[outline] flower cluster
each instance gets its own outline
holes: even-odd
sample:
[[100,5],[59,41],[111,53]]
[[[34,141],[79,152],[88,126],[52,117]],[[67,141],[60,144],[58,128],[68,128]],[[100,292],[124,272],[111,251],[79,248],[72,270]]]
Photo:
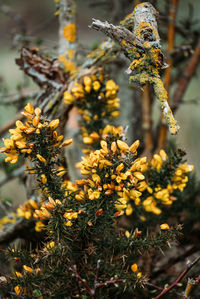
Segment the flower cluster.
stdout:
[[106,122],[114,118],[119,116],[119,102],[120,100],[117,96],[118,91],[119,87],[113,80],[108,80],[106,81],[103,74],[101,73],[95,75],[89,76],[84,76],[80,83],[75,82],[73,88],[69,91],[64,91],[64,100],[65,104],[69,104],[73,103],[78,109],[78,113],[82,116],[81,126],[82,134],[84,143],[89,145],[94,144],[100,140],[101,136],[101,131],[104,127]]
[[85,187],[75,196],[79,200],[83,200],[87,198],[91,200],[107,198],[113,201],[118,211],[117,215],[121,215],[125,212],[128,216],[132,214],[134,210],[137,210],[137,214],[141,214],[141,208],[138,210],[139,207],[143,207],[146,212],[150,212],[159,215],[162,211],[161,206],[171,205],[176,198],[174,195],[175,190],[183,191],[188,180],[187,174],[193,169],[193,165],[180,164],[181,159],[173,160],[169,158],[163,149],[157,154],[155,154],[151,160],[147,161],[147,157],[137,158],[137,149],[139,145],[139,140],[135,141],[130,147],[123,140],[123,134],[121,134],[121,128],[108,127],[104,136],[105,140],[101,140],[101,149],[91,153],[90,155],[82,158],[82,162],[78,164],[83,175],[89,176],[89,179],[76,181],[79,186],[83,185]]
[[161,214],[161,209],[157,207],[157,203],[168,206],[173,204],[176,199],[174,195],[174,191],[178,190],[182,193],[189,179],[188,178],[187,174],[193,170],[193,165],[184,164],[180,164],[182,158],[173,157],[169,159],[168,155],[166,154],[164,150],[160,150],[159,154],[154,154],[153,158],[149,162],[148,169],[145,175],[146,177],[147,187],[146,191],[144,195],[144,201],[142,202],[143,206],[147,212],[152,212],[155,214]]
[[[28,220],[39,210],[44,208],[43,206],[48,199],[48,197],[52,197],[56,200],[62,200],[72,192],[74,191],[73,184],[63,180],[61,177],[65,172],[60,162],[62,148],[72,143],[72,139],[70,139],[63,141],[64,135],[59,136],[56,130],[59,124],[59,119],[49,121],[41,116],[41,110],[38,108],[34,109],[31,104],[27,104],[23,113],[23,114],[28,120],[24,123],[17,120],[15,129],[10,129],[11,137],[10,139],[4,139],[5,147],[0,149],[0,151],[7,155],[6,162],[15,163],[17,162],[20,155],[24,155],[31,162],[31,166],[27,166],[27,172],[36,175],[39,187],[43,192],[44,198],[37,202],[31,199],[18,207],[16,214],[16,218],[24,218]],[[36,223],[35,230],[39,232],[43,229],[44,225],[45,224],[40,221],[45,218],[37,217],[40,219]],[[50,215],[47,210],[43,209],[44,217]]]
[[[135,141],[130,147],[122,140],[123,136],[122,134],[121,137],[112,135],[112,139],[108,134],[106,140],[101,140],[101,149],[91,153],[88,157],[83,157],[79,165],[82,174],[89,176],[88,180],[81,180],[77,181],[78,186],[84,185],[84,190],[75,196],[79,199],[87,198],[90,200],[98,199],[100,201],[111,201],[115,207],[115,215],[119,216],[123,214],[125,209],[127,215],[131,214],[133,210],[128,201],[133,201],[136,206],[140,205],[140,197],[145,186],[146,187],[145,177],[144,177],[143,173],[147,168],[147,164],[146,157],[140,158],[136,158],[137,154],[137,149],[139,145],[139,140]],[[101,211],[102,214],[105,211]]]
[[[39,108],[34,109],[30,103],[25,107],[25,111],[22,113],[28,120],[24,123],[20,121],[21,120],[16,121],[16,129],[10,129],[11,138],[3,139],[5,147],[1,148],[0,151],[7,155],[5,161],[13,164],[17,162],[20,154],[23,154],[31,160],[37,159],[38,163],[42,163],[46,164],[51,157],[50,156],[60,147],[66,146],[72,142],[72,140],[67,140],[63,142],[64,135],[59,136],[55,130],[59,124],[59,119],[53,120],[50,122],[40,116],[42,110]],[[37,144],[39,141],[44,143],[47,142],[48,137],[49,146],[51,147],[51,153],[45,153],[45,149],[42,147],[42,143],[38,148]],[[45,181],[45,177],[43,175],[43,181]],[[43,139],[46,134],[46,137],[43,141]]]

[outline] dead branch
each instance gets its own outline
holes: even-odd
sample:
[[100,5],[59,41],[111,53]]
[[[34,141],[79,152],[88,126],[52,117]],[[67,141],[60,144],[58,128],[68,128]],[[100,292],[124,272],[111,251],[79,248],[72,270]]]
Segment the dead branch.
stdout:
[[181,76],[178,81],[177,87],[173,95],[173,103],[172,110],[175,112],[181,103],[182,103],[184,94],[189,84],[191,79],[195,73],[197,68],[200,61],[200,39],[199,41],[194,52],[194,54],[189,61],[187,65],[183,71]]
[[20,58],[16,59],[16,64],[19,65],[22,70],[29,76],[41,87],[51,87],[57,90],[61,89],[65,83],[67,78],[68,78],[68,75],[64,76],[64,74],[60,67],[59,61],[55,60],[51,61],[51,60],[43,57],[39,54],[37,50],[31,50],[27,48],[22,48]]
[[154,299],[158,299],[160,298],[170,291],[175,287],[177,286],[177,285],[189,271],[193,266],[199,262],[200,258],[200,255],[199,257],[195,259],[192,263],[188,263],[186,268],[179,276],[174,283],[173,283],[168,287],[164,289],[163,290],[159,295],[154,298]]

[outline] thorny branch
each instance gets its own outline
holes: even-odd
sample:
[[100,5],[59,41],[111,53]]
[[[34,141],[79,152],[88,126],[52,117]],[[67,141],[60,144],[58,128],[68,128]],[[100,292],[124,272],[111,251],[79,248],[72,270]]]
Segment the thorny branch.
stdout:
[[177,285],[189,271],[193,266],[199,262],[200,258],[200,256],[196,258],[193,262],[189,263],[188,263],[186,268],[179,276],[174,283],[173,283],[168,287],[164,289],[163,290],[159,295],[154,298],[154,299],[158,299],[160,298],[167,293],[172,289],[177,286]]

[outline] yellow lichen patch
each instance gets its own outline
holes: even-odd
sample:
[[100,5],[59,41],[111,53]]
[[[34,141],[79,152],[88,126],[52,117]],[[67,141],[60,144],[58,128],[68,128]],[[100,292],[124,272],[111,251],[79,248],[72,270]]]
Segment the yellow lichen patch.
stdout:
[[67,52],[67,55],[70,60],[73,60],[75,52],[75,50],[71,49],[70,48]]
[[63,28],[63,35],[66,39],[68,42],[73,43],[75,42],[76,38],[76,25],[72,23],[71,23],[67,25]]
[[71,61],[67,59],[65,55],[60,55],[62,56],[59,56],[58,60],[62,63],[64,67],[64,71],[67,72],[69,72],[73,77],[77,72],[77,66]]

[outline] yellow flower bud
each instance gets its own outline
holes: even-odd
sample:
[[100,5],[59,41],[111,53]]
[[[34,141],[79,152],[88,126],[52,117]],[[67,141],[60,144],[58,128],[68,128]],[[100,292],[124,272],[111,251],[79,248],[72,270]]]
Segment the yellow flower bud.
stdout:
[[59,119],[55,119],[57,120],[52,120],[49,124],[49,128],[52,130],[54,130],[58,127],[59,123]]
[[34,107],[29,103],[24,107],[26,108],[24,108],[27,113],[33,114],[34,112]]
[[39,154],[36,155],[39,160],[44,163],[46,163],[47,162],[45,158],[44,158]]
[[24,270],[29,273],[32,273],[33,271],[34,270],[30,267],[25,265],[23,265]]
[[19,272],[15,272],[15,273],[18,278],[23,277],[23,275]]
[[41,177],[43,185],[44,184],[46,184],[47,180],[46,176],[44,175],[46,174],[42,174]]
[[100,81],[94,81],[93,84],[93,88],[96,92],[97,91],[100,89],[101,85],[99,82]]
[[85,86],[90,86],[92,82],[91,78],[88,76],[84,76],[83,81]]
[[73,103],[74,99],[71,93],[67,91],[65,91],[64,94],[64,103],[69,105],[69,104]]
[[131,269],[134,273],[138,271],[138,267],[136,263],[131,265]]
[[137,140],[130,146],[129,150],[133,153],[135,153],[140,143],[140,142],[141,141]]
[[119,148],[120,149],[124,151],[128,151],[129,150],[129,146],[124,142],[120,140],[117,140],[117,144]]
[[22,291],[22,287],[19,285],[18,285],[14,287],[14,290],[17,295],[20,295]]
[[160,225],[161,230],[169,230],[169,225],[166,223]]

